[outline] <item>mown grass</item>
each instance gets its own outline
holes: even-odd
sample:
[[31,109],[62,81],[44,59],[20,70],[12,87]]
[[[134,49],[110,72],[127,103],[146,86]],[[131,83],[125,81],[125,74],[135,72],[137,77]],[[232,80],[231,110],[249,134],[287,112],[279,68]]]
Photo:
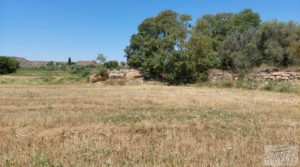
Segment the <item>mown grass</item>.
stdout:
[[[87,80],[82,74],[56,70],[30,69],[22,69],[16,73],[0,77],[0,148],[0,166],[31,166],[35,167],[78,166],[197,166],[263,166],[264,146],[269,144],[286,145],[299,145],[300,137],[300,110],[299,85],[286,82],[271,82],[265,83],[241,80],[233,82],[201,83],[196,86],[176,86],[150,85],[130,86],[122,84],[116,84],[124,86],[112,86],[84,84]],[[106,85],[117,85],[112,83]]]
[[0,88],[0,166],[35,166],[39,167],[52,166],[154,166],[263,166],[264,146],[269,144],[288,145],[299,145],[300,135],[300,96],[296,94],[277,93],[262,91],[253,91],[242,89],[197,87],[149,85],[133,86],[106,86],[73,84],[67,85],[14,85],[2,84]]
[[[85,140],[79,141],[86,145],[79,150],[76,157],[81,160],[68,162],[66,156],[65,160],[61,160],[53,153],[53,149],[42,146],[42,149],[37,149],[29,160],[32,166],[40,167],[57,166],[82,166],[97,166],[98,160],[102,166],[141,166],[139,165],[150,166],[162,165],[171,166],[188,166],[192,164],[199,165],[203,163],[222,164],[230,164],[234,166],[240,162],[234,160],[235,153],[231,153],[229,149],[224,155],[220,154],[219,157],[207,154],[208,157],[202,157],[201,153],[197,155],[192,152],[185,152],[184,149],[192,149],[196,146],[196,149],[201,149],[198,144],[194,143],[190,145],[186,143],[182,143],[177,140],[189,140],[180,135],[186,135],[192,138],[202,140],[204,139],[202,135],[211,135],[206,137],[210,138],[215,142],[228,142],[233,138],[230,136],[238,136],[247,139],[251,134],[254,138],[264,132],[260,124],[255,124],[255,121],[259,122],[259,119],[254,119],[259,115],[243,113],[238,114],[212,110],[211,108],[203,111],[175,111],[170,110],[169,112],[174,113],[178,112],[182,113],[186,112],[191,113],[183,118],[179,118],[178,115],[174,117],[168,118],[169,113],[162,117],[155,115],[142,117],[137,120],[135,116],[124,117],[124,114],[107,117],[102,121],[109,126],[118,129],[123,127],[125,131],[113,132],[113,136],[122,135],[129,135],[134,136],[143,141],[142,145],[136,146],[141,149],[136,153],[129,151],[132,145],[122,145],[122,148],[98,145],[92,142],[100,142],[94,139],[86,143]],[[66,131],[61,133],[59,138],[65,142],[72,140],[76,140],[71,131]],[[17,165],[19,160],[11,158],[12,159],[6,159],[6,163],[12,166]],[[163,145],[159,147],[161,140],[164,140],[170,132],[172,139]],[[259,160],[256,161],[251,160],[243,163],[259,163]],[[183,149],[180,151],[171,152],[175,149]],[[148,115],[149,110],[141,113]],[[109,140],[115,140],[112,135]],[[146,120],[148,125],[143,125]],[[160,149],[166,149],[161,153]],[[225,161],[225,157],[231,159]],[[195,160],[191,157],[196,155]],[[89,133],[83,131],[79,133]],[[99,135],[108,135],[104,133]],[[178,135],[178,138],[172,135]],[[247,141],[251,143],[255,141]],[[170,125],[165,125],[166,122]],[[128,115],[133,114],[129,112]],[[212,151],[210,154],[214,154]]]

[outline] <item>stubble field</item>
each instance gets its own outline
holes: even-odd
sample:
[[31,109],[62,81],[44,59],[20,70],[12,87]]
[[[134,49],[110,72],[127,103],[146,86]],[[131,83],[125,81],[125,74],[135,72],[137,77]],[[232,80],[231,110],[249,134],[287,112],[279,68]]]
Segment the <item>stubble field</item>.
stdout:
[[263,166],[264,146],[269,144],[290,145],[299,145],[300,137],[300,95],[249,90],[187,87],[145,85],[135,86],[101,86],[85,84],[69,85],[11,85],[5,84],[0,86],[0,166],[7,166]]

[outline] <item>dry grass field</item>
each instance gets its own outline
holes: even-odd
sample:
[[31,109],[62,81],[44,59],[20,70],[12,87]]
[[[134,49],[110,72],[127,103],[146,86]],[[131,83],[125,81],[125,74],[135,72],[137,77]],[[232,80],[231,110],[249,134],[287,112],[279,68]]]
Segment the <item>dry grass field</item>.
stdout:
[[17,85],[1,84],[0,92],[0,166],[72,166],[76,167],[99,166],[212,166],[263,166],[264,145],[275,144],[300,145],[300,95],[250,90],[211,88],[182,87],[148,85],[136,86],[104,86],[84,84],[62,85]]

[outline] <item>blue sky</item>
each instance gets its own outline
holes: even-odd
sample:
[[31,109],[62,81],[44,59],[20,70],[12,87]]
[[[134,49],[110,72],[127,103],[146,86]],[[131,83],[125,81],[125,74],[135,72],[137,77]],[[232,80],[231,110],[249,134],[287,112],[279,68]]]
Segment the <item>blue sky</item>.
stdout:
[[262,20],[268,20],[275,19],[283,21],[293,20],[300,23],[300,0],[196,0],[0,0],[0,55],[19,56],[24,57],[30,60],[45,60],[66,61],[69,56],[74,60],[94,60],[98,53],[103,53],[111,60],[125,60],[123,50],[128,44],[131,35],[137,32],[137,27],[140,22],[146,18],[153,16],[166,9],[170,9],[180,13],[188,14],[192,15],[194,20],[207,13],[214,14],[220,12],[238,12],[245,8],[250,8],[260,13]]

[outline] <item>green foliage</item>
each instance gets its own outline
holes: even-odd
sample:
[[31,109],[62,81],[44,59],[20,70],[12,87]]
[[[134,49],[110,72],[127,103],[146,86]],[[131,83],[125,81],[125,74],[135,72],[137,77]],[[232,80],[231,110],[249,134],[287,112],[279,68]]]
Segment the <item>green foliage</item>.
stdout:
[[233,27],[233,32],[244,32],[250,29],[251,28],[255,28],[260,26],[261,21],[260,16],[259,14],[254,12],[250,9],[246,9],[242,11],[241,12],[234,15],[233,22],[234,26]]
[[108,70],[106,67],[102,66],[98,66],[97,70],[97,74],[104,78],[108,78],[109,77]]
[[238,13],[220,13],[213,15],[205,15],[198,19],[195,26],[192,27],[190,23],[191,17],[187,15],[178,14],[172,11],[168,10],[161,12],[157,16],[145,19],[138,27],[138,33],[131,36],[130,44],[125,50],[127,62],[130,67],[137,68],[141,70],[145,79],[150,79],[166,81],[173,84],[184,83],[189,83],[207,79],[207,71],[211,68],[220,68],[238,71],[246,71],[254,67],[258,67],[263,64],[287,67],[290,65],[300,65],[300,28],[299,24],[292,22],[287,23],[275,21],[262,23],[259,14],[254,12],[250,9],[246,9]]
[[104,54],[98,54],[97,60],[102,66],[106,61],[106,56],[105,58]]
[[[66,84],[78,84],[86,82],[87,78],[91,73],[91,71],[90,70],[73,73],[69,71],[63,70],[58,69],[50,70],[43,68],[21,68],[15,73],[9,75],[11,76],[7,78],[5,77],[0,78],[0,84],[16,84],[37,85],[45,85]],[[90,69],[93,70],[95,69]],[[18,77],[21,76],[23,77]]]
[[300,26],[294,22],[290,22],[286,23],[276,21],[266,22],[260,28],[261,34],[261,39],[260,44],[263,51],[264,60],[266,64],[278,66],[288,67],[290,65],[300,65],[300,54],[299,50],[300,46]]
[[70,65],[72,65],[72,61],[70,56],[68,59],[68,60],[67,64]]
[[175,62],[172,60],[178,60],[187,59],[185,53],[184,55],[185,45],[190,27],[189,21],[191,20],[191,17],[187,15],[181,15],[174,12],[170,10],[167,10],[162,12],[158,15],[154,17],[146,19],[139,25],[138,29],[138,33],[131,37],[130,45],[125,49],[127,60],[128,66],[136,68],[140,68],[146,80],[147,79],[155,79],[162,80],[171,81],[179,79],[178,83],[179,82],[184,82],[188,80],[176,72],[176,77],[174,71],[178,71],[181,73],[187,73],[180,70],[187,70],[186,63]]
[[115,60],[111,60],[113,61],[108,61],[103,64],[103,66],[104,66],[109,69],[114,69],[119,68],[119,62]]
[[122,61],[121,60],[120,65],[124,67],[125,65],[126,67],[126,62]]
[[218,56],[217,55],[213,48],[213,41],[208,37],[204,35],[200,32],[195,31],[192,35],[187,44],[187,53],[190,58],[189,62],[188,63],[193,65],[196,71],[200,73],[206,72],[209,68],[215,67],[218,63],[216,56]]
[[259,85],[259,82],[255,81],[240,79],[237,81],[236,80],[235,87],[237,88],[241,88],[245,89],[252,90],[258,89]]
[[268,84],[263,87],[263,90],[271,91],[285,93],[298,93],[300,92],[300,88],[299,85],[294,85],[290,83],[282,81],[271,81],[267,83]]
[[20,66],[18,61],[12,58],[4,57],[0,56],[0,74],[7,74],[16,72],[17,70]]
[[[140,68],[145,79],[150,79],[163,80],[172,83],[187,83],[194,82],[198,80],[205,80],[207,77],[207,70],[213,67],[217,67],[222,62],[218,56],[218,50],[219,46],[227,36],[234,32],[242,33],[249,29],[260,25],[260,19],[259,14],[252,12],[249,8],[237,14],[227,13],[222,13],[215,15],[205,15],[197,21],[197,25],[191,29],[190,21],[191,17],[187,15],[181,15],[169,10],[165,11],[154,17],[146,19],[138,27],[139,32],[131,37],[130,45],[125,50],[129,66],[135,68]],[[255,41],[238,53],[250,52],[256,49]],[[243,56],[234,56],[237,62],[244,61]],[[244,39],[244,44],[250,40]],[[243,67],[244,65],[239,65]]]
[[40,69],[43,69],[51,71],[63,71],[74,74],[78,74],[82,76],[82,77],[86,77],[86,76],[90,75],[91,71],[95,68],[95,66],[87,65],[78,65],[72,62],[70,63],[72,64],[66,63],[55,63],[52,61],[51,61],[47,63],[45,67],[40,67]]
[[252,67],[261,65],[262,61],[262,55],[258,45],[259,39],[259,35],[256,30],[253,28],[243,33],[234,33],[226,37],[224,41],[221,45],[219,49],[219,54],[221,63],[221,67],[227,69],[238,69],[236,70],[244,69],[248,69]]
[[214,45],[214,49],[217,50],[219,44],[221,44],[223,40],[224,41],[227,36],[235,32],[241,33],[246,31],[250,28],[255,27],[255,28],[259,26],[261,21],[260,18],[259,14],[254,12],[250,9],[246,9],[237,14],[229,13],[219,13],[215,15],[205,15],[199,19],[198,19],[197,23],[195,27],[195,32],[200,32],[207,36],[211,38],[215,41]]
[[51,61],[47,63],[45,67],[47,70],[54,70],[55,69],[55,65],[53,61]]
[[204,87],[202,86],[208,87],[227,88],[235,88],[251,90],[262,90],[274,92],[289,93],[294,93],[299,94],[300,92],[300,86],[299,84],[295,84],[285,81],[268,81],[267,83],[253,80],[239,79],[240,80],[232,81],[227,81],[207,82],[203,82],[197,83],[197,86]]
[[197,76],[196,70],[194,64],[189,63],[189,57],[188,57],[184,55],[176,55],[174,56],[170,56],[168,60],[168,61],[165,62],[164,67],[164,72],[163,76],[162,76],[165,81],[172,84],[186,83],[190,83],[196,81],[197,77],[196,74]]
[[238,69],[249,68],[255,65],[259,65],[261,60],[261,55],[258,46],[259,34],[255,31],[260,25],[261,20],[259,14],[255,13],[250,9],[246,9],[237,14],[229,13],[219,13],[215,15],[205,15],[198,20],[196,25],[194,28],[194,34],[196,35],[200,34],[205,36],[211,40],[210,45],[207,45],[207,47],[212,48],[215,52],[216,56],[212,58],[211,62],[217,67],[227,68],[234,69]]

